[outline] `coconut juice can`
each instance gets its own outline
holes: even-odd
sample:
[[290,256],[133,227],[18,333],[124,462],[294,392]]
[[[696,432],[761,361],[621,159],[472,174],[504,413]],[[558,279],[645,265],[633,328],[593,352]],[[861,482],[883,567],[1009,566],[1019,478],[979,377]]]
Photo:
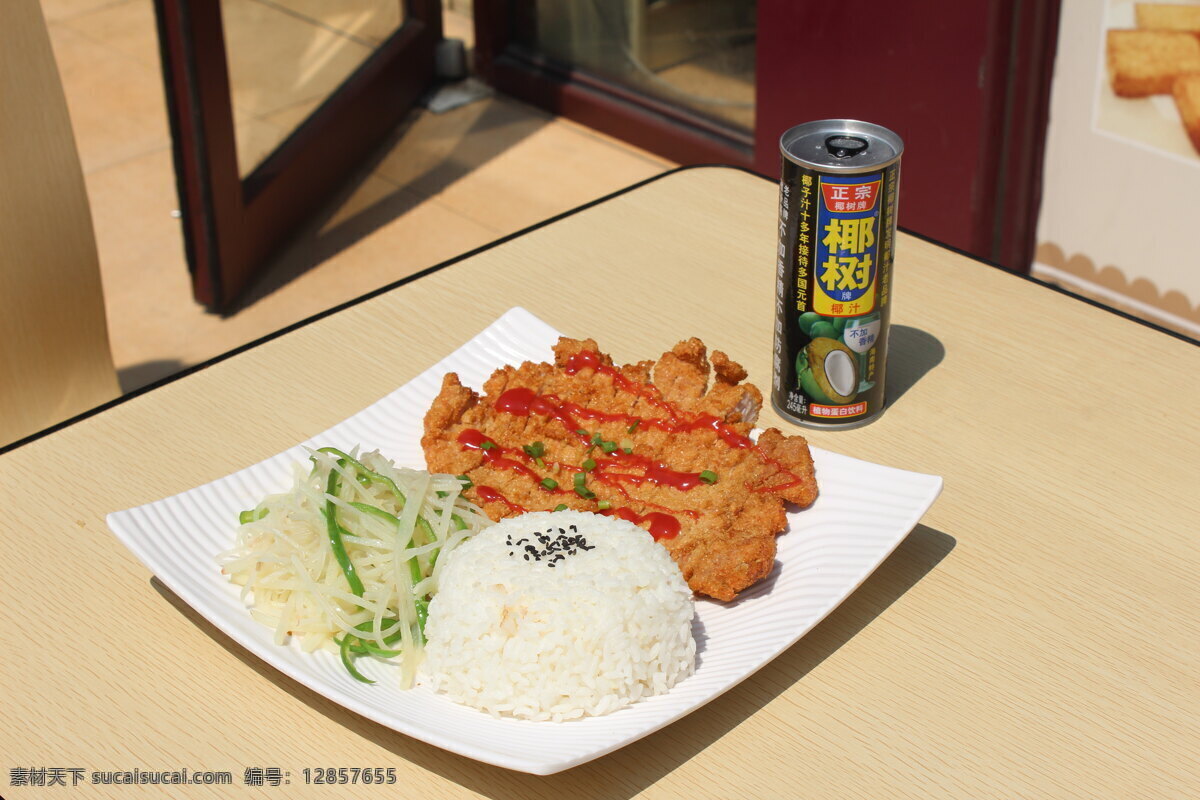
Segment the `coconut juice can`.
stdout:
[[772,400],[778,412],[797,423],[817,427],[851,427],[864,424],[883,410],[899,173],[903,142],[894,132],[874,124],[851,120],[824,120],[802,124],[785,131],[780,140],[782,159],[774,344]]

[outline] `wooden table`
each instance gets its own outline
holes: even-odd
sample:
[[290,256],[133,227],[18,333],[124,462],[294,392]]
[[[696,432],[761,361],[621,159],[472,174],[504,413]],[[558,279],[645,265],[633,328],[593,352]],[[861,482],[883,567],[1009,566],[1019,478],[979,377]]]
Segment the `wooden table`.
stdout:
[[[262,664],[169,594],[105,527],[104,514],[179,492],[272,455],[349,416],[434,363],[515,304],[523,305],[565,333],[594,336],[621,361],[650,357],[695,334],[745,364],[759,385],[769,385],[777,187],[730,168],[697,168],[664,176],[245,350],[0,456],[4,579],[0,581],[3,797],[48,796],[52,790],[12,787],[13,769],[78,767],[86,770],[230,770],[235,787],[78,787],[70,796],[268,796],[449,798],[728,797],[1185,797],[1200,791],[1200,581],[1200,347],[911,236],[900,236],[894,285],[891,407],[860,430],[809,432],[813,444],[882,464],[945,476],[944,493],[910,536],[870,579],[808,636],[750,679],[695,713],[629,748],[561,774],[540,778],[480,764],[408,738],[342,709]],[[313,766],[395,767],[399,786],[306,787],[300,770]],[[290,772],[290,787],[246,788],[243,771],[257,766]],[[781,424],[769,408],[762,422]]]

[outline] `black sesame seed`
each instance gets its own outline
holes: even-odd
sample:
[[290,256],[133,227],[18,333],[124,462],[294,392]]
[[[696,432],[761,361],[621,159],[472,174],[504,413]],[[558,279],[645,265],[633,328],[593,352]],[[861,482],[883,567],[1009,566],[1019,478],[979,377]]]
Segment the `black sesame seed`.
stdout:
[[[570,525],[564,528],[549,528],[544,532],[533,532],[538,542],[523,545],[525,561],[533,561],[554,566],[560,561],[564,561],[570,556],[576,556],[582,551],[593,550],[594,546],[588,544],[586,537],[579,533],[576,525]],[[526,538],[520,538],[512,546],[517,547],[530,540]]]

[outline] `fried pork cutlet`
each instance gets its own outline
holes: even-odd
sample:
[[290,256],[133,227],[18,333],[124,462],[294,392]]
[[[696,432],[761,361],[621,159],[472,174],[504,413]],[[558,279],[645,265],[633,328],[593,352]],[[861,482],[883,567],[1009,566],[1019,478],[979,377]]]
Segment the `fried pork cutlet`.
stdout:
[[430,471],[465,474],[473,484],[465,493],[495,520],[525,512],[567,508],[623,517],[647,529],[671,553],[694,592],[728,601],[772,571],[776,549],[775,536],[786,527],[785,501],[807,507],[818,494],[807,441],[768,428],[754,444],[747,436],[762,404],[761,391],[745,381],[746,371],[717,350],[709,358],[700,339],[682,341],[658,360],[617,367],[593,340],[562,339],[554,347],[555,363],[530,363],[498,369],[485,384],[483,397],[461,384],[456,373],[446,374],[441,391],[426,416],[422,444]]

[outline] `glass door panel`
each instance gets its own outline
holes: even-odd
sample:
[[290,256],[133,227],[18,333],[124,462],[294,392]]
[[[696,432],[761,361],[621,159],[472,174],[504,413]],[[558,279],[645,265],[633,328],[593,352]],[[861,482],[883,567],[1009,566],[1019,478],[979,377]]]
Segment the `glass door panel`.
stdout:
[[555,0],[534,0],[533,12],[515,32],[516,42],[553,59],[694,112],[749,134],[753,130],[755,113],[756,0],[586,0],[576,3],[562,3]]
[[440,0],[168,0],[155,0],[187,256],[196,299],[216,312],[231,308],[273,255],[403,118],[433,81],[435,49],[442,36]]
[[240,176],[247,176],[282,143],[403,24],[402,0],[222,0],[221,5]]

